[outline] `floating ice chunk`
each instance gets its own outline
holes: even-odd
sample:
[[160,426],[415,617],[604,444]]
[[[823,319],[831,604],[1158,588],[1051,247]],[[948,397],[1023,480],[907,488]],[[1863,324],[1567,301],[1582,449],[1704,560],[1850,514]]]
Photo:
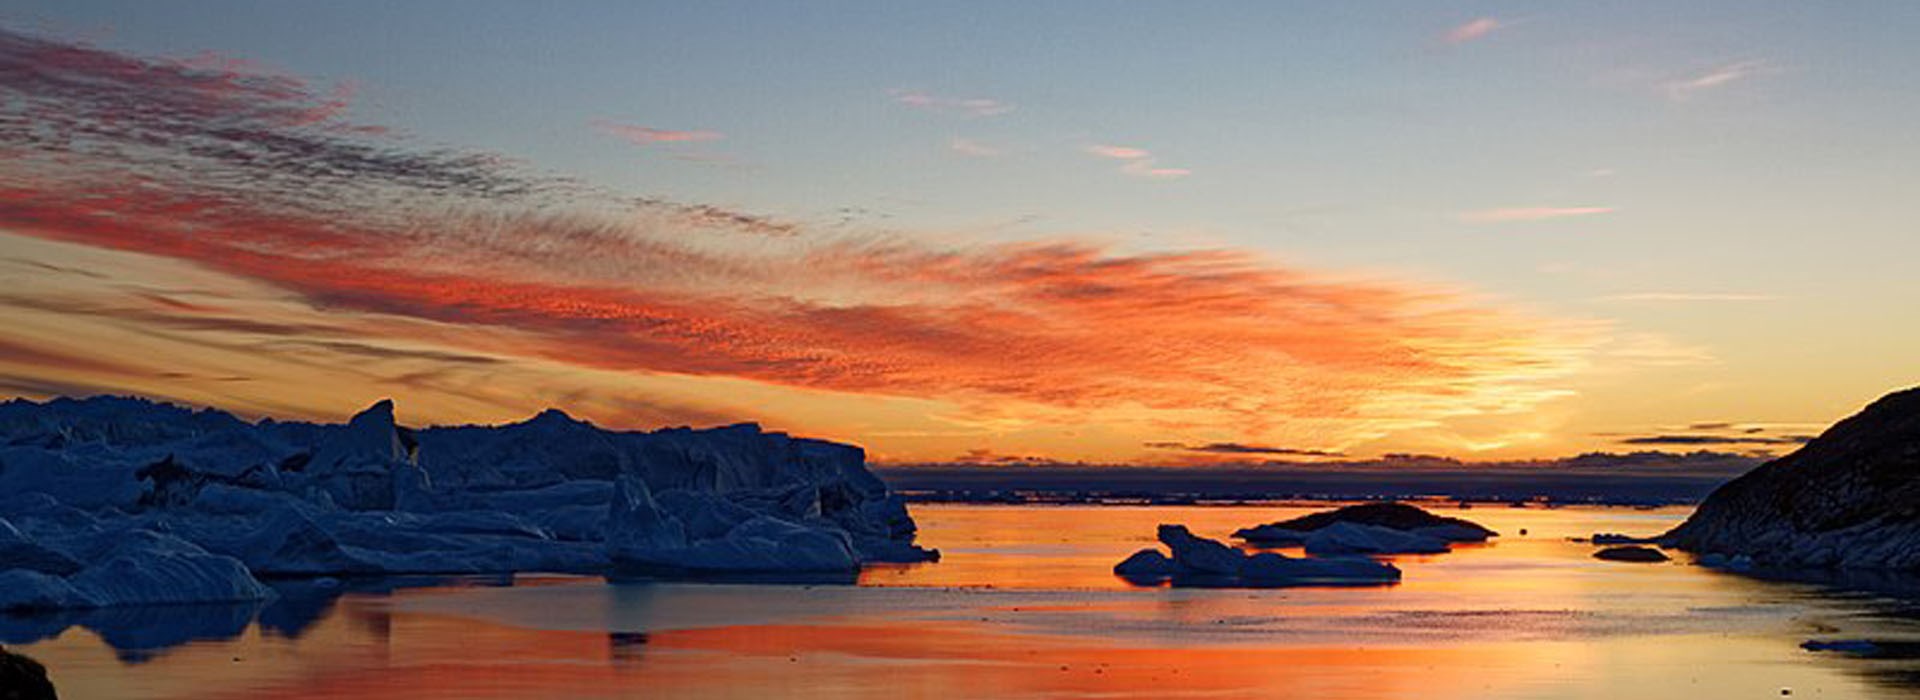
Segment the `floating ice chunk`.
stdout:
[[1339,522],[1315,531],[1306,539],[1306,552],[1316,555],[1370,554],[1436,554],[1448,551],[1448,544],[1443,540],[1387,528],[1343,522]]
[[1173,560],[1188,569],[1198,572],[1226,575],[1238,575],[1246,555],[1238,550],[1216,541],[1195,536],[1183,525],[1162,524],[1157,528],[1158,539],[1170,549]]
[[1597,545],[1636,545],[1653,543],[1658,539],[1651,537],[1639,537],[1618,533],[1595,533],[1590,538],[1590,543]]
[[1292,558],[1269,552],[1249,555],[1218,542],[1196,536],[1181,525],[1160,525],[1159,536],[1174,554],[1170,557],[1155,549],[1140,550],[1115,566],[1115,574],[1136,583],[1144,584],[1170,579],[1174,586],[1229,587],[1264,587],[1298,585],[1376,585],[1398,581],[1402,573],[1392,565],[1363,558]]
[[1188,570],[1157,549],[1148,548],[1138,551],[1115,566],[1113,570],[1116,575],[1132,578],[1145,578],[1168,577],[1186,572]]
[[1270,552],[1262,552],[1248,557],[1240,571],[1241,578],[1262,582],[1324,583],[1331,584],[1356,583],[1370,584],[1398,581],[1401,577],[1401,571],[1393,565],[1364,558],[1293,558]]

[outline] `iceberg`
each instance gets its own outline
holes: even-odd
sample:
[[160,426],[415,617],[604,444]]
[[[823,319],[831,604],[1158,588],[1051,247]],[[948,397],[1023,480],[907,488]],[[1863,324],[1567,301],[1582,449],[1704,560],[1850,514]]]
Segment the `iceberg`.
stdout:
[[1412,505],[1394,502],[1355,505],[1312,514],[1289,520],[1244,528],[1234,533],[1235,537],[1255,544],[1267,546],[1287,546],[1305,544],[1315,533],[1338,525],[1361,526],[1370,528],[1367,532],[1385,530],[1409,534],[1428,540],[1437,540],[1445,543],[1482,542],[1499,535],[1490,529],[1463,519],[1436,515]]
[[1305,540],[1306,551],[1310,554],[1321,555],[1359,554],[1366,555],[1411,554],[1436,554],[1450,551],[1447,541],[1423,535],[1382,527],[1339,522],[1312,532]]
[[1162,524],[1158,530],[1158,537],[1171,553],[1171,557],[1156,549],[1142,549],[1115,566],[1113,573],[1135,584],[1154,585],[1164,582],[1176,586],[1221,587],[1267,587],[1309,585],[1378,585],[1398,582],[1401,571],[1393,565],[1361,557],[1321,557],[1295,558],[1268,551],[1251,555],[1217,541],[1193,535],[1185,526]]
[[931,561],[938,553],[915,545],[917,529],[901,498],[867,468],[861,448],[765,431],[750,423],[705,430],[677,428],[648,432],[606,430],[551,409],[517,424],[412,429],[398,424],[394,403],[382,399],[342,424],[241,420],[226,413],[128,397],[0,402],[0,608],[87,608],[138,605],[263,601],[274,595],[257,577],[544,572],[700,577],[715,573],[854,572],[867,563]]

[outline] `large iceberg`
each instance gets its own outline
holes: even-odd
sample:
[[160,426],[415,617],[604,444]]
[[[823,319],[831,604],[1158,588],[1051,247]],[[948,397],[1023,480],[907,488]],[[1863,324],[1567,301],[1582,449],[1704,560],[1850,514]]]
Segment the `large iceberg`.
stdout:
[[867,469],[860,448],[764,431],[755,425],[634,432],[604,430],[553,409],[516,424],[408,429],[397,422],[393,403],[383,400],[341,424],[241,420],[227,413],[119,397],[0,403],[0,609],[105,607],[146,604],[256,601],[273,595],[256,577],[547,572],[699,576],[718,573],[853,572],[865,563],[926,561],[938,554],[914,545],[916,529],[902,499]]

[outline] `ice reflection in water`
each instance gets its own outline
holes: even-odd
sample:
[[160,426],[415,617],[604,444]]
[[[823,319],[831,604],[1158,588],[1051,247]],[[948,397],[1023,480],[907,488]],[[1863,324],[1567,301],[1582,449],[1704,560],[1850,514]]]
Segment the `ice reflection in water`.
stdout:
[[1444,555],[1397,558],[1407,577],[1399,587],[1370,589],[1180,590],[1134,588],[1110,575],[1111,564],[1151,541],[1156,523],[1182,521],[1208,537],[1305,511],[1291,508],[1123,508],[923,506],[915,509],[927,540],[947,553],[942,564],[869,570],[860,585],[652,584],[557,578],[470,580],[348,582],[339,588],[282,583],[283,597],[264,606],[150,608],[0,619],[0,639],[48,664],[65,697],[757,697],[805,694],[836,697],[1285,696],[1326,698],[1775,697],[1786,686],[1803,698],[1900,698],[1920,689],[1920,663],[1912,659],[1859,659],[1798,649],[1809,638],[1917,639],[1915,580],[1896,576],[1749,578],[1684,566],[1600,563],[1564,537],[1608,531],[1648,534],[1677,522],[1684,510],[1477,508],[1460,514],[1507,534],[1497,542]]

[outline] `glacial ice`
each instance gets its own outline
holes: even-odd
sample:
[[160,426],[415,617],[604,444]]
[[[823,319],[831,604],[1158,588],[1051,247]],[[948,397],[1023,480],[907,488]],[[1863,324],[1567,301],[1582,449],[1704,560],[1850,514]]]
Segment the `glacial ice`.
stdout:
[[1361,557],[1320,557],[1294,558],[1271,552],[1248,554],[1219,542],[1192,534],[1184,525],[1163,525],[1158,528],[1158,538],[1172,553],[1171,557],[1155,549],[1140,550],[1113,568],[1116,575],[1138,584],[1170,583],[1175,586],[1231,587],[1260,587],[1306,585],[1372,585],[1393,583],[1400,579],[1402,573],[1393,565]]
[[264,600],[274,595],[255,576],[312,577],[351,575],[542,572],[689,575],[732,572],[855,571],[864,563],[926,561],[938,554],[914,545],[916,528],[901,499],[867,469],[860,448],[762,431],[751,423],[710,430],[608,431],[552,410],[516,424],[409,429],[397,424],[392,402],[380,401],[342,425],[241,420],[228,414],[130,398],[100,397],[0,403],[0,609],[93,607]]

